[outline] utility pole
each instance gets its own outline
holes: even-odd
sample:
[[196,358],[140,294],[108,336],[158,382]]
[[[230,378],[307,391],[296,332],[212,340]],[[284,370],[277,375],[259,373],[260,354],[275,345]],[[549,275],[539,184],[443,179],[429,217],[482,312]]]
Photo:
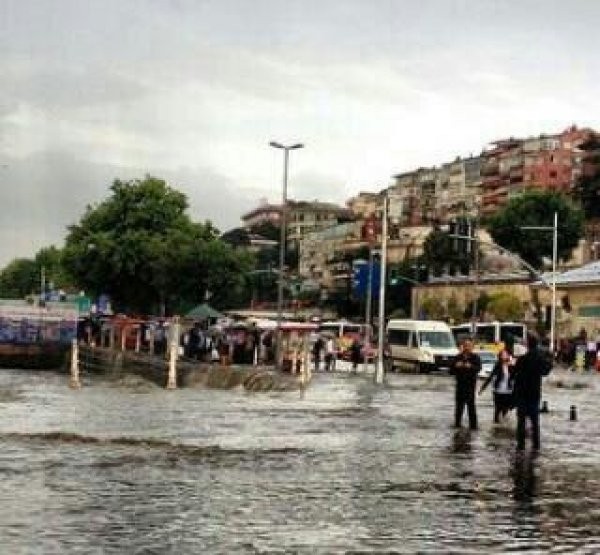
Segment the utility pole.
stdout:
[[551,353],[554,353],[556,341],[556,280],[558,253],[558,213],[554,212],[553,226],[523,226],[519,229],[525,230],[546,231],[552,231],[553,235],[552,264],[551,296],[551,300],[550,345],[549,345]]
[[551,326],[550,350],[554,355],[556,343],[556,279],[558,255],[558,213],[554,212],[553,231],[553,265],[552,288]]
[[[479,286],[479,245],[475,240],[473,245],[474,251],[473,255],[474,275],[474,298],[472,306],[472,317],[473,321],[476,321],[478,317],[478,308]],[[472,235],[475,239],[477,234],[477,221],[476,219],[471,229],[473,230]]]
[[[366,295],[365,335],[365,353],[370,346],[371,340],[372,303],[373,275],[373,258],[374,258],[372,245],[369,245],[368,270],[367,290]],[[364,371],[366,372],[368,367],[368,359],[365,354],[363,367]]]
[[280,217],[280,234],[279,257],[279,274],[277,304],[277,332],[276,355],[276,367],[281,370],[282,360],[282,335],[281,326],[283,318],[284,273],[286,240],[286,228],[288,175],[289,153],[290,150],[300,149],[305,146],[300,143],[288,146],[285,146],[280,143],[272,141],[268,144],[274,148],[280,149],[284,151],[284,162],[282,192],[282,201]]
[[389,196],[386,191],[383,199],[382,232],[380,274],[379,301],[378,328],[378,353],[376,370],[375,375],[375,383],[379,384],[383,383],[384,369],[384,352],[385,330],[385,301],[387,273],[387,247]]
[[45,301],[46,278],[45,270],[45,266],[42,266],[41,269],[40,282],[41,280],[40,287],[40,304],[44,303]]

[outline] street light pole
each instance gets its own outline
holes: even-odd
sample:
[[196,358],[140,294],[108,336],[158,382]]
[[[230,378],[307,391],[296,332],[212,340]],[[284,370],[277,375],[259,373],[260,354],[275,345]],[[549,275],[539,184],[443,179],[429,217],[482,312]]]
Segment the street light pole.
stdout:
[[279,274],[277,304],[277,326],[276,331],[277,335],[276,350],[276,359],[275,363],[277,368],[281,370],[282,364],[282,341],[281,326],[283,318],[284,271],[285,260],[287,213],[287,193],[288,181],[289,159],[289,151],[292,150],[303,148],[303,144],[299,143],[287,146],[272,140],[269,145],[274,148],[280,149],[284,151],[284,161],[281,212],[280,215],[280,237],[279,260]]
[[387,274],[387,246],[388,224],[388,218],[389,198],[386,192],[383,199],[382,233],[381,250],[380,276],[379,297],[378,332],[378,353],[376,370],[375,375],[375,383],[380,384],[383,382],[384,370],[384,349],[385,327],[385,299]]
[[558,254],[558,213],[554,212],[553,226],[521,226],[522,230],[552,231],[553,235],[552,269],[551,291],[552,295],[550,331],[550,352],[554,353],[556,341],[556,278]]
[[[365,317],[366,326],[365,333],[365,352],[370,349],[371,339],[372,303],[373,275],[373,269],[374,259],[372,245],[369,245],[368,270],[367,290],[365,308],[366,312]],[[365,373],[368,367],[368,357],[365,353],[364,359],[364,363],[363,365]]]
[[552,287],[552,296],[551,319],[551,326],[550,349],[551,353],[554,355],[556,343],[556,276],[557,270],[558,248],[558,213],[554,212],[553,231],[553,264]]

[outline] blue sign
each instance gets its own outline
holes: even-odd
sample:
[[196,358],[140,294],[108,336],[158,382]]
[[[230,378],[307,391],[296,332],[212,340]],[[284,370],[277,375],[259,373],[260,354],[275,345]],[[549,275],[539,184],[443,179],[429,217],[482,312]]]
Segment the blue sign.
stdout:
[[[369,263],[366,261],[356,261],[353,265],[352,287],[353,291],[353,296],[358,299],[366,298],[368,294],[369,272]],[[373,298],[378,298],[379,293],[381,270],[379,261],[374,261],[372,267],[371,292]]]
[[105,294],[101,294],[98,298],[97,303],[97,312],[101,314],[105,314],[110,313],[110,298],[109,296]]

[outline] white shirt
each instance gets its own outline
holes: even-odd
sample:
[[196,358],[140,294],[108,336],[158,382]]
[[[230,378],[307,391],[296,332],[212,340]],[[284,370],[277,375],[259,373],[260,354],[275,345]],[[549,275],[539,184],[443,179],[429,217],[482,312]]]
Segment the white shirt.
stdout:
[[504,363],[501,368],[502,375],[500,380],[495,390],[496,393],[507,394],[512,393],[512,388],[509,384],[509,377],[510,377],[508,365]]
[[335,354],[335,341],[331,338],[327,340],[326,345],[326,353],[329,354]]

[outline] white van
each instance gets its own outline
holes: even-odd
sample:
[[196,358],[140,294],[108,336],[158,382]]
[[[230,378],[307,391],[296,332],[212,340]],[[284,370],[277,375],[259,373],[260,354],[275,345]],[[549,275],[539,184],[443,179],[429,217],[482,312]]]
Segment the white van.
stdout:
[[393,367],[416,372],[429,372],[433,370],[448,371],[452,362],[458,351],[454,337],[449,327],[445,322],[422,320],[399,320],[391,319],[387,327],[387,343]]

